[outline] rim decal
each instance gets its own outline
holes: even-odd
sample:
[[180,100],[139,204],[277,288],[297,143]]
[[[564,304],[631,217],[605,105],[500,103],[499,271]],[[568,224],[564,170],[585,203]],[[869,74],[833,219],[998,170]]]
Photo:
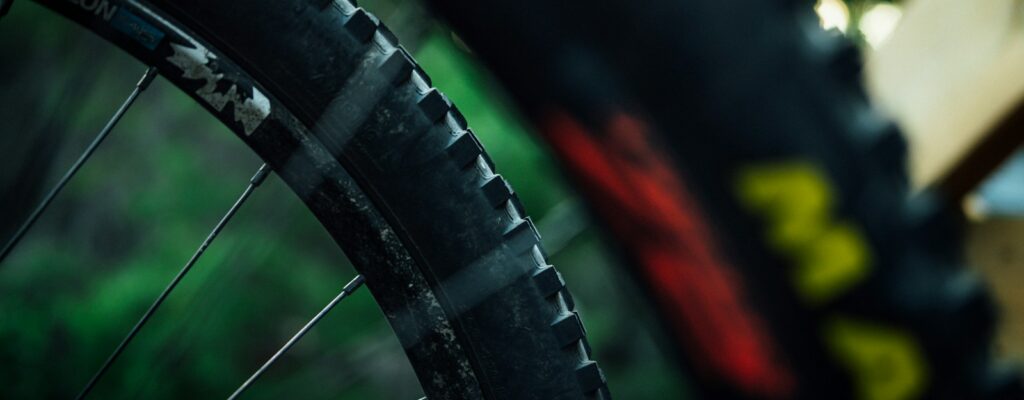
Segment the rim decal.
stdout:
[[203,81],[205,83],[194,92],[218,112],[222,112],[229,102],[234,104],[234,117],[236,121],[241,123],[246,133],[251,134],[270,114],[270,100],[253,86],[252,91],[252,96],[247,98],[240,92],[237,84],[231,83],[229,88],[225,91],[218,89],[220,83],[224,78],[224,74],[215,72],[211,65],[213,61],[217,59],[216,55],[201,46],[193,48],[171,43],[174,54],[170,56],[166,60],[183,71],[183,78]]
[[[217,66],[217,56],[196,40],[135,0],[128,0],[128,4],[169,30],[175,35],[188,42],[187,44],[169,43],[174,53],[164,60],[182,71],[184,78],[201,81],[204,83],[193,92],[219,113],[224,113],[228,104],[232,104],[233,117],[234,121],[240,123],[246,135],[251,135],[271,114],[271,103],[268,97],[254,85],[242,83],[227,77]],[[245,93],[251,90],[251,95]]]

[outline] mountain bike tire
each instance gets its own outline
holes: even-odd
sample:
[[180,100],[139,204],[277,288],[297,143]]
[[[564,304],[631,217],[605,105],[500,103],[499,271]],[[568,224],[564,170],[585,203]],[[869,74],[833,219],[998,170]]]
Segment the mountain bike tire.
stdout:
[[380,21],[351,1],[267,0],[240,3],[222,1],[38,0],[40,4],[76,22],[149,65],[224,123],[278,174],[314,214],[360,272],[404,348],[428,399],[610,399],[602,372],[591,358],[585,331],[561,275],[546,262],[537,231],[508,183],[501,177],[455,105],[432,86],[429,78]]
[[905,174],[905,144],[898,129],[872,109],[859,84],[859,50],[850,42],[820,29],[810,1],[778,1],[654,0],[637,7],[615,1],[498,1],[447,0],[431,2],[476,53],[488,63],[538,127],[581,191],[659,312],[658,316],[701,397],[720,399],[1015,399],[1024,398],[1019,371],[1008,367],[991,353],[997,313],[987,288],[962,265],[956,207],[931,193],[911,197]]

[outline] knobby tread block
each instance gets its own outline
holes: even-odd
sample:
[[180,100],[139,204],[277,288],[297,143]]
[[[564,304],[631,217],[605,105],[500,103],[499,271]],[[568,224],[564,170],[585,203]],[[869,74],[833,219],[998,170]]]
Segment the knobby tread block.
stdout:
[[481,188],[491,205],[496,208],[502,205],[513,196],[513,191],[511,187],[505,179],[500,175],[495,175],[482,186]]
[[396,50],[389,54],[379,67],[383,75],[392,77],[392,83],[398,85],[408,80],[413,69],[413,64],[411,59],[409,59],[405,53]]
[[377,28],[377,32],[382,35],[382,36],[390,45],[394,46],[398,46],[398,38],[386,25],[378,23]]
[[371,15],[361,8],[357,8],[348,18],[344,24],[345,28],[355,37],[362,42],[368,41],[372,36],[376,29],[376,25],[373,21]]
[[482,145],[471,131],[467,131],[458,136],[448,147],[447,152],[454,162],[460,167],[464,167],[474,162],[483,152]]
[[422,78],[427,85],[432,87],[432,80],[429,75],[425,72],[419,64],[418,63],[415,67],[415,69],[416,73]]
[[[421,72],[421,70],[418,63],[415,59],[408,51],[404,46],[399,45],[398,47],[397,45],[398,51],[399,51],[403,53],[407,58],[411,60],[415,70],[419,72]],[[426,81],[429,86],[430,83],[428,79],[424,79],[425,83]]]
[[433,87],[432,80],[430,77],[415,60],[405,47],[401,45],[398,45],[397,48],[405,54],[411,60],[413,60],[414,71],[423,81],[427,87]]
[[379,27],[381,25],[381,21],[379,19],[375,14],[369,13],[368,16],[371,21],[375,27]]
[[430,89],[418,102],[419,107],[428,120],[432,122],[437,122],[446,115],[450,107],[444,96],[437,89]]
[[559,341],[560,345],[564,347],[572,345],[585,336],[585,329],[577,312],[572,313],[561,317],[552,324],[551,327]]
[[560,292],[565,286],[565,281],[559,272],[552,266],[546,266],[535,273],[533,276],[535,283],[543,296],[548,297]]
[[493,171],[495,170],[495,164],[493,160],[487,152],[483,152],[480,156],[483,160],[486,165]]
[[[513,195],[508,200],[511,204],[517,213],[521,216],[527,215],[525,208],[522,203],[517,194],[513,193]],[[546,259],[546,252],[545,257]]]
[[586,337],[584,337],[580,339],[580,343],[583,347],[584,349],[584,353],[589,357],[591,357],[592,353],[592,349]]
[[566,288],[561,291],[562,296],[563,300],[566,304],[567,308],[570,310],[574,310],[575,308],[575,303],[570,291]]
[[605,385],[605,378],[603,373],[595,361],[590,361],[583,364],[576,369],[576,373],[577,379],[583,391],[588,393],[596,391],[603,388]]
[[449,111],[450,115],[455,122],[458,129],[463,130],[468,129],[468,122],[464,116],[454,104],[452,104]]
[[505,233],[506,244],[516,253],[519,254],[529,251],[540,243],[540,237],[531,219],[527,217],[514,226]]

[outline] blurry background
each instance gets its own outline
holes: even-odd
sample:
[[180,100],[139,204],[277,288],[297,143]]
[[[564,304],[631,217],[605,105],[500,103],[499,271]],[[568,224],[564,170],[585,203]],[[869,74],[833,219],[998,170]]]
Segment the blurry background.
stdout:
[[[919,189],[933,185],[987,135],[997,129],[1011,129],[1019,138],[1024,127],[1003,124],[1024,114],[1024,14],[1021,0],[995,0],[980,2],[949,0],[874,1],[870,0],[817,0],[815,8],[823,28],[837,30],[860,45],[865,55],[865,84],[876,106],[897,121],[909,141],[909,169],[912,183]],[[967,220],[964,249],[968,264],[981,273],[991,287],[1001,311],[996,349],[1011,360],[1024,360],[1024,238],[1024,153],[1019,149],[966,198],[963,207]]]
[[[0,270],[0,398],[71,397],[83,385],[236,198],[260,163],[231,133],[175,88],[158,79]],[[259,189],[97,388],[96,398],[225,397],[340,290],[355,273],[313,217],[281,182],[272,177]],[[686,398],[686,380],[657,346],[661,338],[650,327],[643,302],[615,271],[616,261],[546,153],[460,40],[412,1],[360,1],[395,30],[440,88],[457,103],[538,224],[552,261],[565,274],[586,323],[590,340],[618,398]],[[0,27],[0,150],[0,241],[6,239],[97,132],[143,72],[144,66],[87,32],[26,1],[19,1]],[[416,399],[422,395],[402,352],[368,292],[361,291],[343,303],[247,393],[248,398],[354,398]],[[883,44],[902,16],[902,6],[890,2],[822,0],[815,6],[825,27],[837,28],[869,50]],[[1000,215],[1022,214],[1024,195],[1019,165],[1015,184],[991,183],[985,190],[988,210],[1011,210]],[[1022,240],[1003,240],[997,250],[977,250],[999,274],[1019,274],[1024,263]],[[1022,231],[1019,219],[1000,217],[1002,229]],[[993,235],[991,227],[974,236]]]

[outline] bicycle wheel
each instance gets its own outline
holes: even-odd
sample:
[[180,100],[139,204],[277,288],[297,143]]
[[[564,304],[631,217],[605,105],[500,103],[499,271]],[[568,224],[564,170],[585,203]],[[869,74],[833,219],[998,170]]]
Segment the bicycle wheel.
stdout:
[[523,2],[432,1],[468,43],[499,74],[579,184],[596,215],[631,262],[632,272],[655,304],[682,362],[695,376],[699,392],[711,398],[850,398],[873,399],[946,398],[1021,398],[1020,374],[1004,366],[990,353],[996,313],[986,288],[962,264],[957,244],[957,215],[933,193],[911,198],[906,185],[903,141],[899,130],[872,109],[859,86],[859,52],[853,45],[822,31],[808,2],[653,1],[636,7],[611,1]]
[[304,202],[362,274],[406,352],[427,397],[441,399],[540,399],[609,398],[601,371],[591,359],[582,324],[560,274],[546,262],[535,228],[507,182],[499,175],[457,109],[440,93],[385,26],[354,3],[299,0],[250,2],[243,8],[224,2],[188,1],[76,1],[40,0],[43,5],[80,24],[152,67],[218,118],[270,166]]

